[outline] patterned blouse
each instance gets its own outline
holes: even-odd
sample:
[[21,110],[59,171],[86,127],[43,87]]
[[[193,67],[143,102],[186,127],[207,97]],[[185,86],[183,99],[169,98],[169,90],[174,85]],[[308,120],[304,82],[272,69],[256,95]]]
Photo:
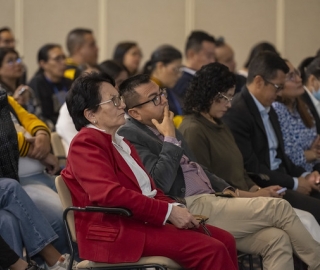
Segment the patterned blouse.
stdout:
[[272,105],[276,112],[277,113],[283,137],[284,142],[285,152],[292,161],[293,163],[302,167],[307,171],[313,171],[313,167],[318,161],[307,162],[303,151],[310,149],[311,146],[317,135],[316,128],[315,126],[311,128],[307,128],[304,123],[300,115],[296,109],[295,109],[293,113],[290,112],[285,105],[279,102],[274,102]]

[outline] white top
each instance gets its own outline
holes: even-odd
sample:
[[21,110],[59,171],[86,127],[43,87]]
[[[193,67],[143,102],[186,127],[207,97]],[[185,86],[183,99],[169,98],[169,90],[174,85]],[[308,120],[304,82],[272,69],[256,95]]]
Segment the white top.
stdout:
[[72,140],[78,132],[75,128],[74,124],[67,108],[66,103],[64,103],[61,107],[59,112],[59,116],[57,120],[56,127],[56,131],[61,138],[62,140],[63,145],[65,149],[66,156],[67,156],[70,144]]

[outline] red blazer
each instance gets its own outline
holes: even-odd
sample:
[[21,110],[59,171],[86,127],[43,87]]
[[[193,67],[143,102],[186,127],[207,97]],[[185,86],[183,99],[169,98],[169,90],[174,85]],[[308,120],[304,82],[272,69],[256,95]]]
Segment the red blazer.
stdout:
[[[90,205],[112,207],[122,207],[131,210],[133,216],[129,218],[122,216],[98,213],[75,213],[75,221],[80,257],[94,261],[114,263],[123,262],[134,262],[140,259],[144,247],[146,226],[162,226],[168,209],[168,203],[173,201],[164,195],[162,191],[158,189],[155,198],[149,198],[143,195],[139,185],[133,173],[125,161],[112,144],[111,135],[92,128],[82,128],[73,140],[70,147],[66,168],[62,172],[62,176],[71,192],[74,206],[86,206]],[[126,141],[130,147],[132,156],[140,166],[144,168],[134,148]],[[156,188],[152,179],[150,178],[152,189]]]

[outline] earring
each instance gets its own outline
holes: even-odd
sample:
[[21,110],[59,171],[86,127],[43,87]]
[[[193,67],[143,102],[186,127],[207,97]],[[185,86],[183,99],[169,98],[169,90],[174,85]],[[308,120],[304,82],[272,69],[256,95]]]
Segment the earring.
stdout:
[[94,119],[93,124],[96,124],[98,122],[95,120]]

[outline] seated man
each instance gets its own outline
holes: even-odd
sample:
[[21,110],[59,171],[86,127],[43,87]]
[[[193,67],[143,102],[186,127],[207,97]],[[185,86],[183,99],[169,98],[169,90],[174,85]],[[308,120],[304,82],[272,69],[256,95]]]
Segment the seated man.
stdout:
[[231,107],[223,118],[224,123],[228,125],[243,156],[245,169],[250,172],[264,174],[268,176],[267,180],[256,180],[257,184],[262,187],[273,185],[278,185],[289,188],[284,197],[293,207],[310,212],[320,224],[320,213],[319,209],[320,203],[320,185],[319,174],[316,172],[307,172],[301,167],[297,166],[289,159],[285,153],[283,140],[280,125],[276,113],[271,105],[283,88],[289,68],[284,60],[274,53],[268,52],[264,52],[255,57],[250,63],[246,87],[233,99]]
[[18,180],[37,207],[50,224],[59,238],[52,243],[60,253],[68,253],[68,245],[62,218],[62,206],[58,195],[55,191],[54,181],[51,176],[44,172],[45,166],[49,173],[53,174],[58,168],[58,161],[50,152],[50,133],[45,124],[36,117],[25,110],[11,97],[7,97],[6,92],[0,87],[0,177],[11,178]]
[[181,134],[174,127],[172,122],[173,114],[168,111],[167,100],[163,91],[154,83],[150,79],[149,75],[138,75],[124,81],[119,87],[120,93],[126,101],[127,111],[130,117],[127,122],[118,132],[131,142],[135,147],[147,170],[161,189],[168,195],[185,197],[187,207],[191,212],[205,215],[209,217],[209,224],[222,228],[233,234],[236,239],[237,247],[240,251],[253,254],[258,254],[262,256],[265,269],[293,269],[292,249],[297,253],[299,257],[309,265],[310,269],[320,269],[320,263],[314,249],[310,249],[310,242],[318,251],[320,246],[310,236],[303,226],[291,207],[286,201],[274,198],[230,198],[218,197],[214,195],[215,191],[221,191],[232,193],[229,184],[204,170],[196,163]]

